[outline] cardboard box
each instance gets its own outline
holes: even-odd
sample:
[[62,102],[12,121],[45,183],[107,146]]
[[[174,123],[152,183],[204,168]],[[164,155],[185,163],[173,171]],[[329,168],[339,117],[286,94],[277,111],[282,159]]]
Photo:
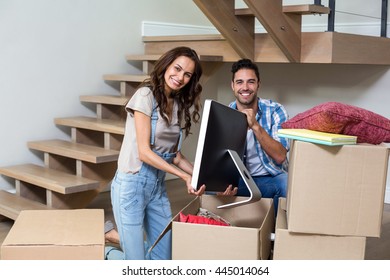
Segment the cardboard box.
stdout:
[[366,237],[350,236],[318,235],[313,234],[295,233],[289,232],[288,228],[286,208],[286,198],[280,198],[279,202],[279,206],[276,222],[276,227],[273,258],[275,260],[363,260],[365,255],[366,241]]
[[104,213],[103,209],[82,209],[80,210],[26,210],[21,212],[15,222],[5,239],[1,247],[1,257],[5,260],[104,260]]
[[384,145],[376,145],[364,144],[337,146],[328,146],[299,141],[293,141],[290,156],[289,175],[287,201],[287,211],[289,227],[289,231],[301,233],[380,237],[389,155],[389,149]]
[[206,209],[220,216],[230,222],[234,226],[220,226],[199,224],[183,223],[178,221],[179,215],[174,217],[171,224],[172,230],[172,258],[176,260],[191,259],[196,260],[203,259],[217,260],[228,259],[250,259],[254,260],[261,259],[269,259],[271,247],[271,232],[273,232],[275,222],[273,204],[273,200],[264,198],[257,202],[229,209],[217,209],[217,206],[235,201],[239,201],[248,198],[236,197],[225,197],[209,195],[204,195],[195,199],[180,211],[186,215],[191,214],[195,215],[201,207]]

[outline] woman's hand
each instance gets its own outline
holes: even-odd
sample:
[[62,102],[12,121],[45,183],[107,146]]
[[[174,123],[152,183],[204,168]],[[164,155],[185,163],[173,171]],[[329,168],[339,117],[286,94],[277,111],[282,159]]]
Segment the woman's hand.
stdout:
[[193,188],[191,184],[192,178],[192,176],[188,176],[185,180],[187,188],[188,194],[197,195],[195,196],[200,196],[204,193],[206,188],[205,185],[202,185],[197,191]]
[[231,185],[229,185],[224,192],[217,192],[217,195],[222,196],[235,196],[237,193],[238,188],[236,187],[232,188],[234,187]]
[[200,196],[204,194],[206,187],[205,185],[202,185],[196,192],[192,187],[191,185],[191,192],[188,193],[193,194],[197,196]]

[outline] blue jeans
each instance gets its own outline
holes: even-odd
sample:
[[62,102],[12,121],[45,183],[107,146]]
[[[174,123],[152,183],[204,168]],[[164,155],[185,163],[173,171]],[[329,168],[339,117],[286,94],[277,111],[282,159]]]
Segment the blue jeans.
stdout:
[[[252,177],[257,186],[262,193],[262,197],[267,198],[273,198],[275,214],[277,213],[279,197],[287,197],[287,190],[288,174],[284,172],[280,174],[275,176],[270,175],[264,176],[254,176]],[[250,196],[249,191],[242,179],[240,179],[238,189],[237,196]]]
[[[120,245],[124,253],[123,259],[143,260],[144,259],[158,259],[160,260],[171,259],[171,232],[168,232],[158,243],[147,256],[147,250],[156,240],[160,234],[171,221],[172,213],[165,186],[165,172],[143,163],[140,173],[134,174],[130,174],[117,172],[112,182],[111,189],[111,198],[114,216],[120,238]],[[147,247],[145,250],[145,242]]]

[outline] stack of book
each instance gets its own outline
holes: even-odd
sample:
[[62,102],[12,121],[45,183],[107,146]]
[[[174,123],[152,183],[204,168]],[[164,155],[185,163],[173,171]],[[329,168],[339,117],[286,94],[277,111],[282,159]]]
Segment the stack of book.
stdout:
[[317,131],[306,129],[278,129],[278,136],[292,139],[297,140],[308,142],[332,146],[343,145],[352,145],[357,143],[357,136],[329,133]]

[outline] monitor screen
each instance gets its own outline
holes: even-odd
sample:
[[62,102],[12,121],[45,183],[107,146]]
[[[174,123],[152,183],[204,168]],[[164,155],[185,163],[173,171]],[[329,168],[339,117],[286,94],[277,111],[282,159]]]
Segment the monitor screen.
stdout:
[[240,178],[242,178],[250,191],[251,197],[246,201],[241,202],[241,204],[259,200],[261,196],[260,192],[243,163],[242,159],[244,155],[246,138],[248,126],[245,114],[215,101],[207,99],[204,104],[200,129],[194,165],[192,180],[192,185],[196,190],[205,183],[207,192],[223,192],[231,184],[237,186]]

